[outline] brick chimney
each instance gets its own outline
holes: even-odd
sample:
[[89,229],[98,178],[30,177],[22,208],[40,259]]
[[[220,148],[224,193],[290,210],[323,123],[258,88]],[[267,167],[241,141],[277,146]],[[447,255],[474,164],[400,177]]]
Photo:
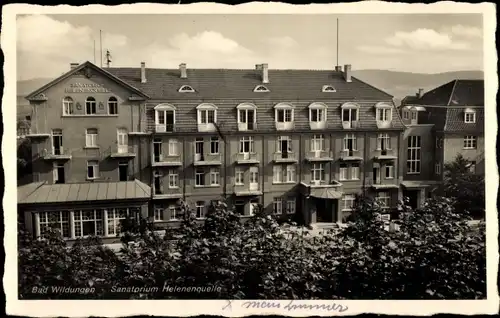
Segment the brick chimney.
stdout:
[[78,67],[79,65],[79,63],[70,63],[70,69],[72,70]]
[[335,71],[340,72],[342,71],[342,66],[335,66]]
[[344,67],[344,77],[347,83],[348,82],[352,82],[351,75],[351,66],[350,64],[346,64]]
[[146,77],[146,73],[145,62],[141,62],[141,83],[146,83],[147,81]]
[[269,83],[268,66],[268,65],[269,64],[265,63],[261,65],[262,67],[262,83]]
[[417,93],[416,96],[417,98],[421,98],[423,95],[424,90],[423,88],[419,88]]
[[186,63],[181,63],[179,66],[180,74],[180,78],[187,78],[187,74]]

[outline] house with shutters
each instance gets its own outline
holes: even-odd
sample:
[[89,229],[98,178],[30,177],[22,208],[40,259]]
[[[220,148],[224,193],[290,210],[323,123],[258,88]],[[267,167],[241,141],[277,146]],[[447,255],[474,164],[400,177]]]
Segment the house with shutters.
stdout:
[[457,79],[424,93],[421,88],[415,96],[408,96],[403,99],[400,110],[403,122],[407,126],[403,142],[406,167],[403,177],[403,194],[409,198],[413,206],[419,206],[425,198],[430,196],[435,185],[442,181],[444,164],[453,161],[459,153],[471,162],[471,170],[480,173],[484,173],[484,80],[473,80]]
[[176,203],[181,198],[190,205],[201,222],[211,201],[223,198],[244,218],[252,215],[257,204],[278,217],[296,216],[306,224],[341,222],[349,215],[356,195],[362,193],[375,197],[388,209],[395,207],[400,198],[405,165],[403,160],[404,124],[392,101],[392,96],[352,76],[350,64],[330,70],[272,70],[264,63],[249,69],[190,69],[183,63],[176,69],[146,68],[145,62],[136,68],[100,68],[89,62],[73,64],[67,73],[27,96],[33,108],[32,126],[29,136],[33,146],[33,183],[18,189],[18,207],[25,222],[38,236],[48,224],[57,223],[69,239],[95,234],[111,239],[117,235],[113,224],[130,214],[148,216],[160,227],[178,227],[181,218]]

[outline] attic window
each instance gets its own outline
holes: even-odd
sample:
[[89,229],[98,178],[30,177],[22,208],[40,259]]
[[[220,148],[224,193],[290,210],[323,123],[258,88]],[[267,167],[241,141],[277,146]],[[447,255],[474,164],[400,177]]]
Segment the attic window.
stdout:
[[183,85],[179,90],[179,92],[195,92],[195,91],[191,86],[187,85]]
[[324,85],[322,88],[322,92],[336,92],[336,90],[333,86],[329,85]]
[[476,121],[476,114],[475,110],[468,108],[466,108],[464,114],[464,119],[465,123],[475,123]]
[[269,89],[263,85],[259,85],[255,87],[254,92],[269,92]]

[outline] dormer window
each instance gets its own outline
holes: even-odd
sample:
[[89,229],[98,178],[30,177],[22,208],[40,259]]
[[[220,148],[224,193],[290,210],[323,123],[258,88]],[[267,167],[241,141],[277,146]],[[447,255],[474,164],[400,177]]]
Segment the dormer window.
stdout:
[[256,111],[257,107],[255,105],[248,103],[244,103],[237,106],[237,110],[238,130],[241,131],[252,131],[256,129]]
[[376,111],[376,120],[378,128],[388,128],[391,126],[392,120],[392,109],[393,109],[392,105],[384,103],[377,103],[379,104],[375,105]]
[[215,131],[216,127],[215,126],[217,122],[217,107],[212,104],[202,104],[197,107],[198,129],[198,131],[202,132]]
[[155,132],[171,132],[175,131],[175,113],[176,109],[173,105],[167,104],[160,104],[155,107]]
[[275,106],[275,117],[276,129],[279,130],[288,130],[293,129],[294,123],[294,109],[292,105],[284,103],[280,103]]
[[329,85],[323,85],[322,90],[322,92],[336,92],[336,90],[333,86]]
[[262,85],[257,85],[254,90],[254,92],[270,92],[269,90],[266,86]]
[[464,119],[465,123],[475,123],[476,121],[476,114],[475,110],[468,108],[466,108],[464,114]]
[[187,85],[184,85],[180,87],[179,92],[184,93],[195,92],[195,91],[191,86]]
[[358,105],[354,103],[346,103],[341,106],[342,125],[344,129],[349,129],[356,128],[358,123],[359,111],[359,105]]
[[409,120],[410,118],[410,113],[408,109],[403,109],[402,113],[403,115],[403,119],[405,120]]
[[310,105],[309,106],[309,114],[310,128],[313,129],[322,129],[326,128],[327,116],[327,105],[326,105],[322,103],[314,103]]

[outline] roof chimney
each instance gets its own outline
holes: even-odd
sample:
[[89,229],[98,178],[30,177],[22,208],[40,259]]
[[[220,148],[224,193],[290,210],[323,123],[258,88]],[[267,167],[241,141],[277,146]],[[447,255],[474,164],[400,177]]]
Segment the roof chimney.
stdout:
[[342,71],[342,67],[337,65],[336,67],[335,65],[335,71],[340,72]]
[[269,64],[265,63],[261,65],[262,69],[262,83],[269,83],[268,66],[268,65]]
[[344,77],[347,83],[348,82],[352,82],[351,75],[351,66],[350,64],[346,64],[344,67]]
[[79,63],[70,63],[70,69],[72,70],[78,67],[79,65]]
[[255,67],[256,70],[262,70],[262,64],[256,64]]
[[181,63],[179,66],[180,74],[180,78],[187,78],[187,76],[186,63]]
[[141,62],[141,83],[145,83],[147,82],[146,75],[145,62]]
[[417,98],[421,98],[423,95],[424,90],[423,88],[419,88],[417,93],[416,96]]

